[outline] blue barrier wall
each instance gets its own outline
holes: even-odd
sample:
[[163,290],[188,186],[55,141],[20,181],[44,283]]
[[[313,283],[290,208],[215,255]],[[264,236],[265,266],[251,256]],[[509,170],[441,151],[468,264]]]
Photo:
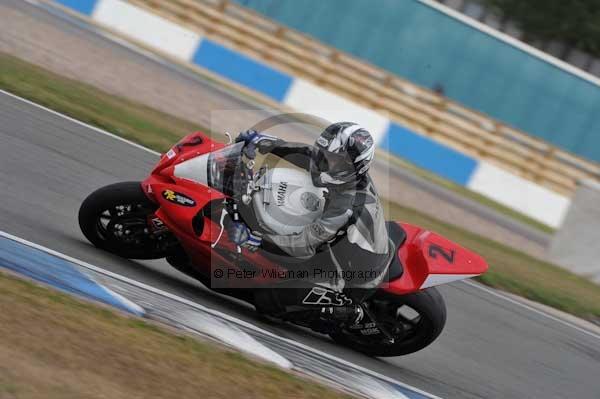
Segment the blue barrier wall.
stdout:
[[379,145],[385,148],[391,153],[399,156],[407,160],[420,167],[461,185],[466,186],[477,166],[477,161],[463,154],[423,136],[417,134],[399,125],[392,123],[387,134]]
[[195,64],[206,68],[240,84],[260,92],[279,102],[283,101],[286,93],[292,82],[291,77],[272,68],[264,64],[258,62],[244,55],[219,45],[208,39],[203,39],[200,44],[197,51],[192,60]]
[[59,3],[78,12],[86,15],[90,15],[92,13],[95,6],[98,0],[55,0]]
[[600,114],[597,110],[600,103],[600,87],[559,68],[453,18],[416,0],[379,0],[375,3],[362,0],[234,0],[279,22],[311,35],[324,42],[362,58],[423,86],[431,88],[438,84],[442,85],[448,97],[584,157],[600,162]]

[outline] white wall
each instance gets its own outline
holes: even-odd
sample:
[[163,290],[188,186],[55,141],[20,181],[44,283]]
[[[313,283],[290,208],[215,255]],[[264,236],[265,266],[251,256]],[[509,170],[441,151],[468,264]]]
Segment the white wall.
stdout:
[[361,125],[371,133],[376,143],[382,139],[388,128],[390,122],[387,118],[372,110],[361,106],[336,94],[321,88],[312,83],[296,78],[292,84],[284,100],[285,104],[300,112],[306,113],[317,116],[332,122],[346,121],[355,122]]
[[468,185],[470,189],[493,199],[502,204],[550,226],[556,228],[560,226],[570,205],[570,199],[506,171],[491,164],[481,161],[477,167]]
[[93,15],[95,20],[150,46],[166,53],[185,60],[190,60],[193,56],[202,37],[198,34],[160,17],[120,0],[100,0],[95,9]]

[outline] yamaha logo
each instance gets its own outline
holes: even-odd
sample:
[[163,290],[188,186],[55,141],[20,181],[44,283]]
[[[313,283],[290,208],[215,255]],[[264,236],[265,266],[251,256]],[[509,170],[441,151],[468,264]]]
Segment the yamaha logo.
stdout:
[[286,193],[288,186],[287,182],[281,182],[278,187],[276,201],[278,206],[280,206],[280,207],[285,205],[285,199]]

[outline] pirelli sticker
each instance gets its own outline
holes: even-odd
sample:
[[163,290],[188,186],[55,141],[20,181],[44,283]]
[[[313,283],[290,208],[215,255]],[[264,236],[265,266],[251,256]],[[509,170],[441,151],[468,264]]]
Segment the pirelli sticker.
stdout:
[[163,198],[168,201],[174,203],[178,205],[189,207],[193,207],[197,204],[193,199],[183,194],[169,190],[164,190],[162,193]]

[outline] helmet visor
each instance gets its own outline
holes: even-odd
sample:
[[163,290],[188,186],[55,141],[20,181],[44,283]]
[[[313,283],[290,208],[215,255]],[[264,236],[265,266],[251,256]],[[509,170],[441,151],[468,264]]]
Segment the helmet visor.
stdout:
[[355,167],[348,153],[335,153],[319,148],[316,153],[313,162],[313,173],[317,176],[321,176],[321,182],[325,184],[344,184],[355,180],[357,175]]

